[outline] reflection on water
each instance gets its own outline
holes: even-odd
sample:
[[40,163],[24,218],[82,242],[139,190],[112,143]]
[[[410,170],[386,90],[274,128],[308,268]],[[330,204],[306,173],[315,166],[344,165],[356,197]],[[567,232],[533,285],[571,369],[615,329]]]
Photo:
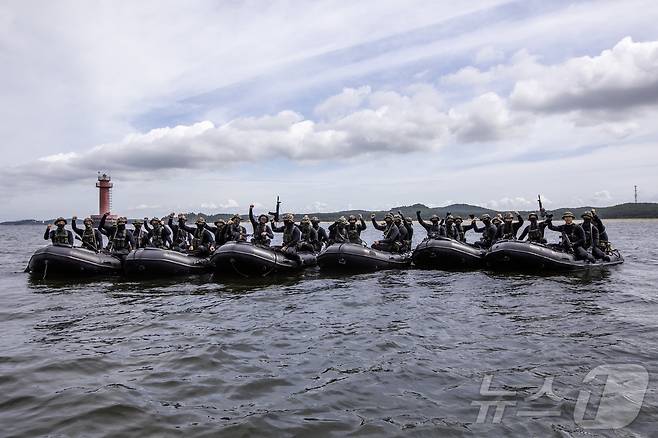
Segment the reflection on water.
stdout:
[[[544,276],[491,272],[391,271],[350,275],[326,274],[315,268],[298,275],[257,279],[199,277],[135,280],[35,280],[21,273],[32,251],[42,244],[39,229],[31,227],[0,227],[0,237],[6,250],[0,256],[0,320],[3,332],[0,354],[0,419],[6,436],[78,436],[83,435],[154,436],[348,435],[398,436],[403,434],[441,436],[585,436],[573,421],[573,407],[586,373],[603,363],[633,363],[645,366],[653,378],[658,357],[655,286],[658,275],[647,259],[658,260],[658,251],[622,237],[635,235],[635,228],[656,232],[656,227],[639,222],[611,222],[609,228],[628,263],[610,270]],[[496,388],[515,392],[518,406],[540,387],[545,376],[554,376],[554,391],[563,398],[560,403],[536,402],[535,408],[559,408],[560,416],[548,418],[505,415],[501,424],[476,424],[482,379],[493,373]],[[639,418],[619,434],[650,437],[658,419],[656,391],[651,385]],[[15,246],[17,232],[32,236],[22,247]],[[603,431],[601,436],[619,436]]]

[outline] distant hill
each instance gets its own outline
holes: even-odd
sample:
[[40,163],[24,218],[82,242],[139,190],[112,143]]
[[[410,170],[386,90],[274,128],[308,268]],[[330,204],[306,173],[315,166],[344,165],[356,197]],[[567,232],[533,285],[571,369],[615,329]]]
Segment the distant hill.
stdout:
[[[418,203],[413,205],[396,207],[390,210],[380,210],[376,211],[364,210],[349,210],[327,213],[303,213],[295,212],[298,220],[305,214],[316,216],[322,221],[328,222],[333,221],[342,216],[357,215],[361,214],[368,221],[372,212],[381,220],[386,213],[396,213],[400,210],[404,216],[411,216],[415,221],[416,211],[420,211],[424,219],[434,214],[442,217],[449,213],[455,216],[459,215],[466,220],[470,214],[477,216],[487,213],[491,215],[505,212],[467,204],[453,204],[448,206],[431,208],[423,204]],[[625,203],[608,207],[596,207],[597,212],[603,219],[635,219],[658,218],[658,203]],[[216,214],[208,215],[203,213],[187,212],[188,222],[193,222],[199,214],[204,216],[209,222],[213,222],[219,218],[227,219],[231,214]],[[0,225],[41,225],[54,222],[53,220],[45,221],[39,221],[32,219],[2,222]],[[592,206],[560,208],[547,210],[555,213],[556,218],[560,216],[563,211],[570,210],[578,217],[584,210],[591,210]],[[520,212],[525,218],[530,211],[524,210]],[[247,220],[247,214],[243,214],[242,218]],[[256,211],[257,215],[263,211]]]

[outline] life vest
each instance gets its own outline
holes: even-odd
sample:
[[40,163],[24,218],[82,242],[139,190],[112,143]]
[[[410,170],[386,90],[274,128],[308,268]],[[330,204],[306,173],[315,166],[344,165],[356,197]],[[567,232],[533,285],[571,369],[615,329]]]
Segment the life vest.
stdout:
[[203,238],[205,230],[205,227],[200,227],[202,228],[197,227],[195,231],[193,236],[191,245],[194,250],[198,249],[202,244],[203,242]]
[[56,228],[54,234],[51,239],[53,244],[70,245],[71,243],[69,240],[68,231],[64,228]]
[[358,225],[359,224],[349,224],[347,228],[347,232],[348,240],[353,243],[361,243],[360,232]]
[[85,227],[82,237],[82,242],[83,246],[96,251],[100,248],[99,247],[95,233],[95,229],[92,227]]
[[585,241],[583,245],[585,249],[589,248],[592,244],[593,224],[590,221],[589,226],[582,226],[583,229],[585,233]]
[[528,241],[535,242],[541,242],[543,238],[542,231],[540,228],[538,224],[534,224],[531,222],[528,228]]
[[258,223],[256,230],[255,235],[253,239],[254,243],[261,244],[269,243],[270,241],[269,237],[267,235],[263,236],[262,234],[267,232],[267,224]]
[[137,248],[142,248],[146,246],[147,234],[144,230],[140,227],[138,231],[137,228],[133,234]]
[[288,243],[292,242],[293,231],[294,231],[295,226],[293,223],[293,225],[289,227],[287,225],[284,229],[283,234],[283,241],[284,245],[288,244]]
[[151,241],[151,245],[157,248],[164,248],[165,246],[165,242],[162,236],[163,232],[163,227],[159,225],[155,225],[152,231]]
[[127,231],[125,228],[120,231],[117,227],[113,236],[110,243],[111,249],[114,251],[120,251],[128,248]]
[[501,239],[508,240],[512,240],[516,239],[516,234],[514,230],[514,227],[513,223],[509,223],[504,222],[501,228]]

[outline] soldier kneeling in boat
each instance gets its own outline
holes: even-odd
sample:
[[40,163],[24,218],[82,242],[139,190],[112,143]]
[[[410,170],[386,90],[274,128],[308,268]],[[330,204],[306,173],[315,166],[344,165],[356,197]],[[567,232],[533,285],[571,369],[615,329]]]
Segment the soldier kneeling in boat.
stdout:
[[104,230],[109,239],[107,247],[108,250],[117,255],[127,255],[131,250],[135,248],[135,242],[131,231],[126,228],[127,222],[127,217],[121,217],[117,218],[116,225],[106,225],[106,220],[109,213],[105,213],[102,217],[98,226],[99,230]]
[[527,236],[527,241],[537,243],[547,244],[547,241],[544,237],[544,232],[547,225],[546,221],[538,222],[538,214],[534,212],[530,212],[528,216],[528,220],[530,224],[526,226],[519,237],[519,240],[524,240]]
[[72,230],[79,236],[82,243],[82,247],[97,252],[103,248],[103,241],[101,232],[93,227],[93,221],[90,217],[86,217],[83,221],[84,229],[77,228],[77,216],[72,216]]
[[196,228],[186,225],[185,221],[179,219],[178,227],[188,233],[192,236],[191,242],[188,248],[189,253],[199,257],[207,257],[214,249],[214,239],[212,233],[205,227],[206,223],[205,218],[198,216],[195,222]]
[[283,215],[283,226],[276,226],[273,218],[271,223],[272,232],[283,233],[283,241],[281,246],[276,249],[291,258],[301,263],[301,259],[297,253],[297,245],[301,240],[301,231],[295,223],[293,213],[287,213]]
[[73,234],[71,231],[64,229],[67,222],[65,218],[59,217],[54,222],[56,229],[52,231],[52,224],[47,225],[47,228],[44,234],[44,240],[48,240],[50,239],[53,245],[73,245]]
[[474,245],[480,248],[489,249],[495,241],[496,237],[498,233],[498,228],[496,224],[492,222],[491,218],[489,214],[484,214],[479,218],[483,223],[483,227],[477,227],[475,218],[473,218],[471,224],[475,232],[483,234],[480,240],[475,242]]
[[383,232],[383,239],[375,241],[371,246],[374,249],[388,252],[397,253],[401,252],[403,244],[402,243],[398,226],[394,222],[394,218],[392,214],[388,213],[384,216],[385,224],[380,224],[376,221],[374,212],[371,216],[372,223],[374,228]]
[[593,223],[593,215],[589,210],[580,215],[584,222],[581,225],[585,233],[585,242],[583,246],[586,250],[590,248],[593,257],[598,260],[610,261],[610,257],[606,255],[604,251],[601,250],[600,245],[600,233],[597,227]]
[[253,236],[250,242],[257,245],[270,246],[271,241],[274,237],[273,232],[271,228],[268,223],[269,219],[268,215],[264,214],[259,215],[257,221],[255,218],[253,212],[254,205],[252,204],[249,208],[249,218],[252,225],[253,231]]
[[167,228],[163,224],[161,219],[157,217],[154,217],[150,220],[151,228],[145,225],[148,232],[147,239],[147,246],[162,249],[166,249],[172,246],[171,234]]
[[345,243],[349,242],[349,238],[347,230],[348,223],[347,219],[343,216],[342,216],[328,227],[329,231],[328,241],[328,245],[336,243]]
[[348,224],[346,229],[348,236],[348,241],[351,243],[362,245],[363,243],[362,239],[360,238],[361,232],[368,228],[361,214],[359,214],[357,223],[357,216],[351,214],[348,218]]
[[574,222],[575,216],[572,212],[567,211],[561,216],[565,223],[558,226],[554,226],[551,219],[547,217],[547,225],[550,230],[562,233],[561,242],[559,246],[561,249],[574,254],[575,258],[579,260],[585,260],[591,262],[595,261],[594,257],[586,251],[584,247],[586,240],[585,232],[583,228]]
[[305,215],[300,222],[299,228],[301,233],[301,238],[297,245],[297,249],[300,251],[305,251],[314,252],[317,245],[318,239],[317,233],[312,225],[309,217]]
[[433,239],[437,239],[441,234],[441,227],[440,220],[439,216],[435,214],[430,217],[430,222],[429,224],[422,219],[420,210],[416,211],[416,216],[419,223],[427,232],[427,238]]

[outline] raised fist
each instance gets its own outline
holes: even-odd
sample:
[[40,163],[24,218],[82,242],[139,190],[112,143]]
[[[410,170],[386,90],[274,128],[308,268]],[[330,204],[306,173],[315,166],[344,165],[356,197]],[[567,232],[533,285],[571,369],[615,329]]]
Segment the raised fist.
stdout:
[[77,216],[72,216],[72,221],[76,221],[78,219]]
[[255,208],[254,207],[254,204],[250,204],[249,207],[251,209]]
[[373,213],[370,215],[371,219],[373,219],[377,216],[375,215],[377,214]]

